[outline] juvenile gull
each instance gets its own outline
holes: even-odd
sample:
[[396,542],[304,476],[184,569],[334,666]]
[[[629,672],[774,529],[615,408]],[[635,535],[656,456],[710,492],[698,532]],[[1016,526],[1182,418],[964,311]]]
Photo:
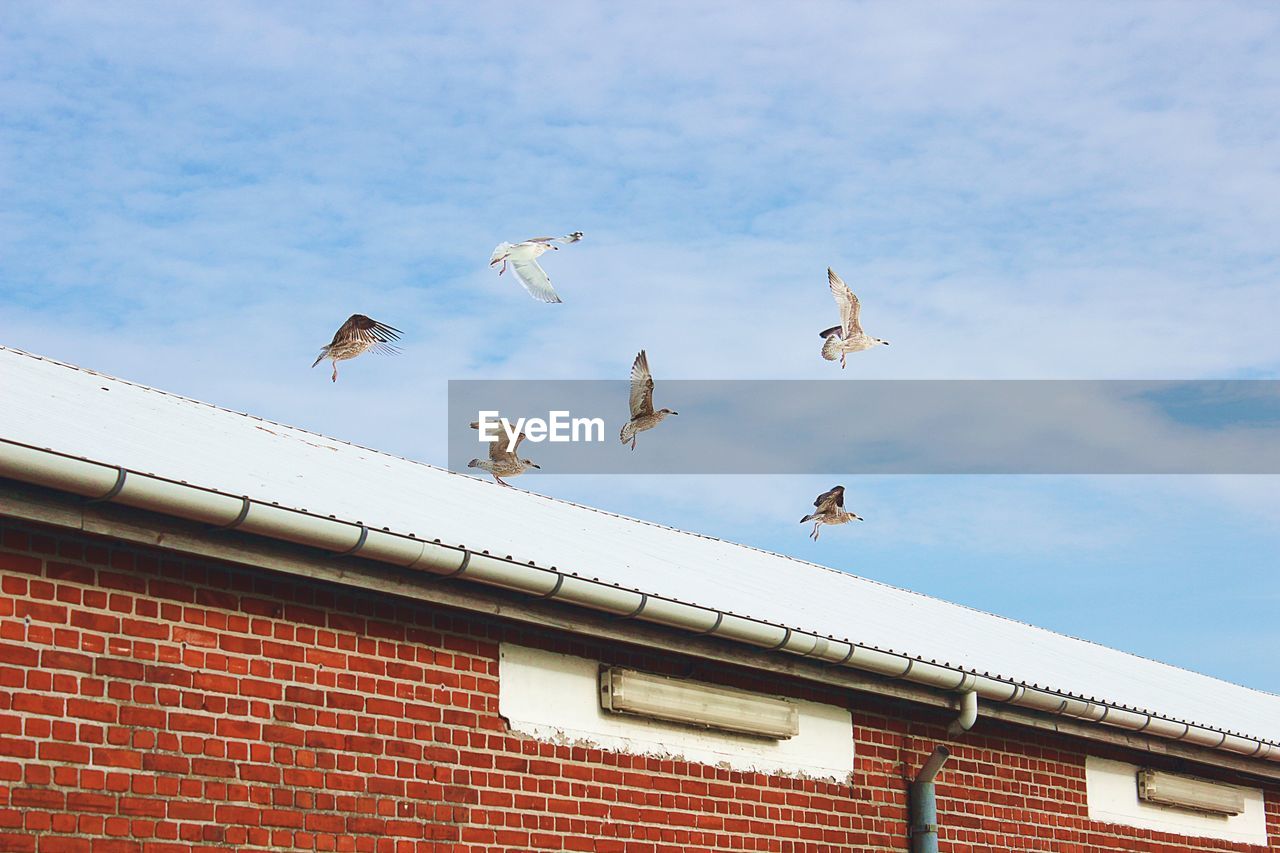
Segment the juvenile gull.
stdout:
[[843,524],[853,520],[863,521],[861,517],[843,509],[844,487],[838,484],[830,490],[818,496],[814,503],[816,510],[801,519],[800,523],[814,521],[814,528],[810,535],[816,542],[819,537],[819,527],[824,524],[831,525]]
[[[517,455],[518,446],[527,436],[522,432],[516,435],[513,443],[508,433],[509,423],[504,417],[501,422],[497,440],[489,444],[489,459],[473,459],[468,462],[468,468],[479,468],[490,473],[500,485],[510,487],[509,483],[503,482],[502,477],[513,477],[523,473],[530,468],[541,468],[529,459],[520,459]],[[480,426],[479,422],[472,422],[469,427],[479,430]]]
[[648,364],[646,352],[642,349],[634,361],[631,371],[630,386],[630,420],[621,430],[620,439],[623,444],[630,442],[632,451],[636,446],[636,436],[639,432],[651,429],[659,424],[669,415],[675,415],[679,413],[666,408],[655,411],[653,407],[653,392],[654,384]]
[[353,314],[336,332],[330,344],[324,346],[313,363],[312,369],[326,358],[333,362],[333,371],[331,381],[336,382],[337,376],[337,362],[354,358],[369,350],[388,355],[398,354],[400,350],[390,342],[399,340],[401,331],[361,314]]
[[860,323],[860,302],[845,283],[832,269],[828,268],[829,285],[841,314],[841,325],[829,328],[819,333],[825,340],[822,350],[823,359],[835,361],[839,357],[842,369],[846,367],[845,360],[847,354],[868,349],[877,344],[889,345],[888,341],[865,335]]
[[534,299],[549,303],[559,303],[563,301],[552,287],[549,277],[535,260],[548,250],[559,250],[555,243],[572,244],[582,239],[584,232],[576,231],[562,237],[537,237],[515,244],[504,242],[496,247],[491,257],[490,266],[503,263],[499,271],[500,276],[510,262],[516,276]]

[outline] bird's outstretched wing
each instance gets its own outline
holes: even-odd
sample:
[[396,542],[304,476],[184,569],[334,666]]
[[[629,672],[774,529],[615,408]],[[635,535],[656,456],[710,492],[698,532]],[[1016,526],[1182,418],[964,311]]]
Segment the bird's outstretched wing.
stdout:
[[814,505],[818,510],[819,514],[825,513],[835,508],[843,508],[844,487],[838,485],[818,496],[814,501]]
[[[497,437],[495,441],[489,443],[489,449],[488,454],[491,460],[498,461],[509,459],[515,455],[515,450],[525,436],[521,433],[517,435],[513,444],[509,436],[510,423],[503,417],[500,422],[501,426],[497,432]],[[469,428],[480,430],[479,422],[472,422]]]
[[862,334],[859,317],[860,309],[859,300],[847,285],[832,269],[828,268],[829,283],[831,291],[840,310],[841,317],[842,337],[848,339]]
[[338,329],[330,346],[342,343],[357,342],[375,344],[374,349],[379,349],[379,344],[384,351],[399,351],[389,343],[400,339],[400,330],[361,314],[354,314]]
[[631,369],[630,380],[630,396],[629,401],[630,415],[632,419],[653,413],[653,403],[652,399],[654,383],[648,365],[646,352],[642,350],[637,356]]
[[554,242],[569,244],[580,241],[584,235],[582,231],[576,231],[567,235],[559,237],[539,237],[531,238],[527,242],[541,243],[548,244]]
[[559,303],[563,301],[555,291],[548,276],[534,259],[526,260],[509,260],[514,273],[531,296],[537,300],[549,303]]

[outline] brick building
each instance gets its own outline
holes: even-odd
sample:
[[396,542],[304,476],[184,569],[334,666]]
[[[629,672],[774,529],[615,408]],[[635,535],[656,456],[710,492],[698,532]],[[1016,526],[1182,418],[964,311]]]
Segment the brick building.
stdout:
[[277,850],[446,851],[910,850],[910,820],[931,825],[925,788],[910,785],[938,745],[952,752],[935,781],[936,837],[941,850],[1280,850],[1280,698],[792,559],[509,489],[0,347],[0,850],[76,851]]

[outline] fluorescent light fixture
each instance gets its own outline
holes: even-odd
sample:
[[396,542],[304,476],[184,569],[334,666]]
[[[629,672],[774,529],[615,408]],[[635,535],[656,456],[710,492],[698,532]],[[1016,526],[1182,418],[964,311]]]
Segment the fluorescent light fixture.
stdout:
[[1141,769],[1137,775],[1138,798],[1148,802],[1225,816],[1238,815],[1244,811],[1244,799],[1242,793],[1232,786],[1151,769]]
[[793,737],[799,732],[798,709],[793,702],[754,693],[614,667],[602,667],[600,673],[600,699],[602,708],[612,712],[630,714],[702,727],[761,736],[777,740]]

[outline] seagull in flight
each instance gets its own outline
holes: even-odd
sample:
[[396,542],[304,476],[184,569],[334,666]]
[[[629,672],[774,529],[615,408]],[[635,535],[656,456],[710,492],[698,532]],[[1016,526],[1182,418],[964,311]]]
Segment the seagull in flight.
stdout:
[[[468,468],[478,468],[489,472],[500,485],[510,487],[502,478],[516,476],[525,472],[531,467],[540,469],[539,465],[528,459],[522,459],[517,456],[517,450],[520,444],[527,436],[522,431],[512,440],[509,431],[510,423],[504,418],[498,431],[497,439],[489,444],[488,459],[473,459],[468,462]],[[479,422],[471,422],[470,428],[480,430]]]
[[801,519],[800,523],[814,521],[814,528],[810,535],[816,542],[819,537],[819,527],[824,524],[833,525],[843,524],[853,520],[863,521],[861,517],[843,509],[843,502],[845,489],[842,485],[838,485],[816,497],[814,504],[816,510]]
[[354,358],[370,350],[383,354],[394,355],[401,351],[390,342],[399,340],[402,331],[361,314],[353,314],[336,332],[330,344],[324,346],[313,363],[312,369],[323,360],[330,359],[333,363],[333,371],[331,381],[337,382],[337,362]]
[[824,359],[833,361],[839,358],[843,370],[846,366],[845,359],[847,354],[866,350],[878,344],[889,345],[888,341],[869,336],[865,334],[860,323],[860,302],[847,285],[832,269],[828,268],[829,286],[841,314],[841,324],[824,330],[819,334],[825,340],[821,353]]
[[620,439],[623,444],[630,442],[632,451],[636,446],[636,436],[639,432],[653,428],[663,421],[668,415],[677,415],[679,413],[666,408],[655,411],[653,407],[653,394],[654,382],[648,365],[646,352],[642,349],[635,359],[631,370],[630,387],[630,420],[621,430]]
[[499,275],[503,274],[509,262],[518,279],[533,298],[542,302],[559,303],[563,301],[553,288],[549,278],[536,259],[549,250],[559,250],[555,243],[569,244],[581,241],[584,232],[576,231],[562,237],[537,237],[515,244],[503,242],[496,247],[491,257],[490,267],[502,262]]

